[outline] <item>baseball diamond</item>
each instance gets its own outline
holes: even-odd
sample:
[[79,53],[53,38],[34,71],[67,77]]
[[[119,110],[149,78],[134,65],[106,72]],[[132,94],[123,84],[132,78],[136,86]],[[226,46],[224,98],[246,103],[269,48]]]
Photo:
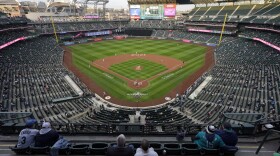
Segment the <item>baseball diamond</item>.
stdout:
[[[213,65],[212,49],[201,45],[184,43],[179,41],[167,40],[139,39],[131,38],[124,40],[111,40],[70,46],[65,48],[65,65],[70,69],[93,91],[100,95],[104,92],[112,97],[109,101],[119,104],[129,106],[135,106],[136,103],[139,106],[155,105],[165,101],[164,97],[175,97],[176,94],[184,91],[194,79],[198,77]],[[130,96],[135,93],[139,93],[144,95],[140,97]]]

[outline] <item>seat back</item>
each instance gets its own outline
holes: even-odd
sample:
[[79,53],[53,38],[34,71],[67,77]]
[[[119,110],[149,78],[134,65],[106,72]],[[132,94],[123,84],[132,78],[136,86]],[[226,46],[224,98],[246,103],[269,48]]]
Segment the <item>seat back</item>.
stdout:
[[88,144],[79,144],[75,145],[72,145],[74,146],[70,147],[71,154],[80,154],[81,155],[86,154],[86,155],[90,154],[90,148],[89,150],[90,145]]
[[21,148],[13,147],[9,147],[12,151],[19,155],[20,155],[30,154],[31,152],[30,153],[30,148],[29,147],[27,148]]
[[181,145],[182,149],[182,154],[185,155],[199,155],[200,154],[200,150],[199,150],[197,145],[192,143],[185,143],[187,144],[183,144]]
[[156,153],[157,152],[158,154],[162,154],[163,150],[163,144],[159,143],[152,142],[151,144],[150,142],[150,147],[153,147]]
[[181,145],[177,143],[168,143],[164,144],[164,149],[166,150],[166,154],[169,155],[180,155],[181,153]]
[[91,146],[91,150],[90,148],[91,154],[96,155],[105,155],[108,147],[109,147],[108,143],[99,142],[95,142],[97,143],[93,143]]
[[219,149],[201,149],[200,151],[201,155],[206,155],[209,156],[207,155],[212,156],[216,156],[220,154],[220,153]]

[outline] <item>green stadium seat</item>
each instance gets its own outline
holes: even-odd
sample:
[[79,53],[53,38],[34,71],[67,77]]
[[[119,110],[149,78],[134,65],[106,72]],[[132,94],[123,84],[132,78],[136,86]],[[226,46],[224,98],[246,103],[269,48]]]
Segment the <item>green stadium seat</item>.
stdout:
[[164,144],[164,150],[166,150],[166,154],[169,155],[180,155],[181,153],[181,145],[177,143],[168,143]]
[[90,153],[90,144],[78,144],[76,145],[72,145],[74,146],[70,147],[71,154],[79,154],[84,155],[82,154],[89,155]]
[[108,143],[96,142],[92,144],[90,149],[91,153],[91,154],[96,155],[105,155],[108,147],[109,147]]

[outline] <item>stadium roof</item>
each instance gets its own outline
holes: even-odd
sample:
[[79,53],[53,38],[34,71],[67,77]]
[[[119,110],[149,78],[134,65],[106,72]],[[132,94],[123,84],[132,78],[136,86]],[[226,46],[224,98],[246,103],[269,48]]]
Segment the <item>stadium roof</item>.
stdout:
[[14,4],[18,5],[19,3],[15,0],[0,0],[0,4]]

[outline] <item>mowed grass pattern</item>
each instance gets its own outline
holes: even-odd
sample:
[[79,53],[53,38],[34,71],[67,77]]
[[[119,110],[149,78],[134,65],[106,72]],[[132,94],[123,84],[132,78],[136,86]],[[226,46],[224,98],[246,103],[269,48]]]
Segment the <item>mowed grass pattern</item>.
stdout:
[[[88,76],[106,91],[110,95],[121,99],[135,102],[138,101],[148,101],[154,99],[160,98],[164,98],[164,95],[173,89],[189,76],[202,67],[204,63],[205,53],[207,48],[202,46],[191,44],[170,40],[130,39],[124,40],[110,40],[99,42],[75,45],[69,47],[72,51],[73,62],[76,67],[82,72]],[[171,73],[167,73],[158,77],[154,79],[150,82],[148,87],[136,90],[131,88],[127,86],[126,81],[114,75],[106,73],[99,69],[93,67],[89,68],[90,63],[95,60],[104,58],[108,56],[111,56],[123,54],[135,54],[136,52],[139,54],[154,54],[172,57],[185,62],[186,65],[181,69],[176,70]],[[135,99],[135,96],[128,95],[136,92],[140,92],[147,95],[143,96],[139,99]]]
[[[149,78],[153,76],[166,70],[168,69],[163,65],[153,62],[143,59],[134,59],[132,60],[131,60],[117,64],[112,65],[109,69],[115,72],[132,80],[144,80]],[[141,70],[136,70],[134,69],[138,66],[142,67],[141,68]]]

